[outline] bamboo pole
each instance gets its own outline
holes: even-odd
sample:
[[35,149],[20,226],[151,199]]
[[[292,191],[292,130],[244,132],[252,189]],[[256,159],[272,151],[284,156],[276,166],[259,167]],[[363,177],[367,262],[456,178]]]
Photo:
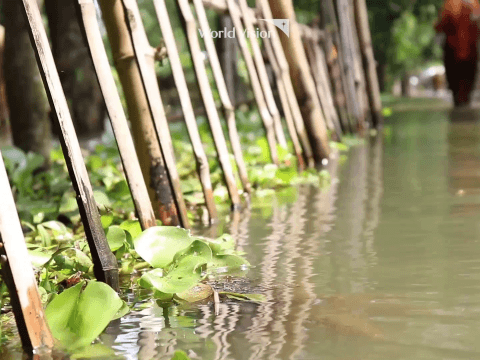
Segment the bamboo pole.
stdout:
[[321,2],[323,11],[327,14],[330,20],[328,26],[330,29],[330,37],[327,36],[334,46],[337,53],[337,59],[340,70],[340,75],[344,96],[345,96],[349,129],[352,133],[355,132],[355,115],[356,101],[354,96],[354,90],[353,83],[347,76],[347,72],[346,68],[347,66],[342,43],[340,36],[340,32],[333,0],[326,0]]
[[246,0],[239,0],[240,10],[245,28],[250,35],[248,36],[253,53],[253,58],[257,71],[267,105],[273,120],[277,140],[280,146],[286,149],[287,148],[287,144],[281,121],[280,113],[277,107],[268,76],[261,49],[257,39],[255,36],[255,31],[250,11]]
[[340,27],[340,31],[342,50],[344,57],[344,67],[346,78],[348,82],[349,95],[353,110],[353,114],[355,121],[355,128],[362,124],[362,115],[355,85],[355,74],[354,51],[350,36],[349,15],[348,17],[349,9],[348,2],[344,0],[336,0]]
[[[291,77],[290,76],[289,64],[286,58],[282,44],[275,26],[268,21],[266,25],[272,35],[271,40],[272,45],[282,76],[283,81],[285,85],[286,94],[289,101],[290,107],[297,132],[302,145],[306,160],[309,167],[314,167],[313,151],[306,130],[303,117],[301,111],[298,101],[296,97]],[[268,19],[272,19],[273,17],[268,0],[258,0],[259,7],[264,18]]]
[[377,129],[383,125],[382,106],[380,95],[380,91],[374,56],[372,45],[372,41],[368,19],[367,5],[365,0],[354,0],[356,25],[357,26],[363,59],[363,66],[366,77],[366,82],[368,93],[368,97],[370,105],[373,124]]
[[251,185],[249,181],[246,167],[243,156],[239,135],[237,129],[235,115],[235,110],[231,100],[229,94],[216,49],[215,44],[210,34],[210,30],[208,20],[202,0],[193,0],[198,20],[201,28],[204,34],[204,41],[208,56],[224,111],[224,115],[226,120],[229,133],[229,136],[241,181],[244,189],[247,193],[251,193]]
[[[121,0],[99,0],[102,14],[112,50],[114,60],[125,95],[135,143],[140,160],[143,176],[149,186],[150,197],[154,206],[154,210],[164,225],[181,225],[185,228],[189,226],[173,153],[170,134],[166,121],[162,122],[162,117],[158,120],[160,124],[154,123],[148,102],[138,65],[135,58],[135,54],[125,19],[125,14]],[[142,54],[153,62],[153,55],[150,51]]]
[[313,77],[316,83],[316,87],[320,102],[326,118],[329,119],[330,125],[336,136],[336,141],[341,141],[342,133],[339,121],[338,115],[331,99],[330,89],[328,86],[328,81],[323,72],[323,68],[321,66],[321,55],[323,55],[321,49],[317,46],[318,44],[311,40],[305,39],[304,43],[311,69]]
[[319,72],[320,85],[323,86],[327,99],[327,103],[331,110],[334,117],[333,119],[336,126],[341,127],[341,122],[339,114],[335,106],[335,102],[333,96],[333,87],[331,86],[326,60],[325,54],[323,50],[318,42],[312,43],[314,55],[317,60],[318,74]]
[[252,56],[249,50],[248,45],[244,36],[244,29],[234,0],[226,0],[229,11],[233,21],[237,40],[245,61],[249,75],[251,84],[260,114],[265,128],[267,140],[269,145],[270,153],[273,163],[278,164],[278,159],[276,145],[274,125],[272,116],[269,112],[258,76]]
[[94,264],[94,274],[98,280],[105,282],[115,290],[119,291],[119,277],[116,259],[110,249],[103,230],[87,171],[83,159],[80,147],[75,132],[65,96],[63,92],[43,23],[40,11],[35,0],[22,0],[24,13],[28,22],[28,29],[46,91],[52,111],[61,131],[60,140],[71,180],[77,196],[77,202]]
[[[189,5],[188,0],[176,0],[184,20],[184,26],[192,59],[200,90],[202,96],[214,141],[220,165],[223,171],[224,178],[232,204],[232,208],[236,209],[240,207],[240,200],[230,159],[230,155],[223,132],[212,91],[210,85],[197,32],[197,27],[195,19]],[[159,19],[163,19],[163,14],[167,12],[165,4],[162,0],[153,0],[156,8],[162,10],[157,12]]]
[[[197,168],[202,186],[206,205],[209,216],[211,222],[216,220],[217,216],[216,206],[214,201],[208,161],[202,144],[188,90],[176,44],[175,39],[168,16],[165,16],[159,21],[168,54],[174,78],[179,94],[181,104],[184,114],[185,121],[196,160]],[[132,36],[132,40],[139,45],[134,39],[139,36],[139,26],[144,34],[143,26],[139,14],[138,7],[135,0],[121,0],[126,10],[126,17]],[[150,104],[156,122],[161,120],[162,125],[157,128],[161,132],[167,124],[163,106],[158,99],[160,98],[158,86],[154,84],[143,76],[143,80],[147,82],[149,90],[152,96]],[[153,97],[153,93],[158,93],[158,96]],[[147,75],[146,70],[143,74]],[[140,69],[142,68],[139,61]]]
[[326,126],[320,103],[316,94],[315,83],[311,76],[309,66],[302,43],[301,36],[301,30],[297,23],[292,0],[269,0],[274,18],[288,19],[290,23],[290,37],[283,35],[281,38],[286,57],[289,63],[291,76],[295,86],[295,93],[300,104],[311,141],[315,160],[318,165],[322,164],[324,159],[328,158],[330,154],[329,140]]
[[80,19],[79,23],[85,38],[95,69],[97,77],[105,102],[122,161],[122,163],[142,229],[146,229],[157,224],[145,182],[141,175],[141,168],[136,153],[132,137],[130,133],[127,120],[117,90],[105,49],[97,20],[95,5],[93,0],[78,0],[78,7]]
[[[302,148],[295,127],[293,116],[288,98],[286,87],[281,71],[272,46],[271,39],[265,37],[263,40],[268,57],[276,77],[279,94],[285,116],[285,118],[290,137],[291,138],[298,163],[298,168],[302,171],[305,167],[305,163],[302,156]],[[267,32],[267,28],[264,22],[259,22],[260,29]]]
[[[150,110],[153,118],[157,134],[160,140],[167,133],[168,125],[155,73],[154,68],[147,63],[144,56],[144,48],[148,43],[139,10],[136,1],[132,0],[122,0],[124,6],[126,17],[125,17],[129,30],[133,47],[146,93]],[[209,171],[207,162],[206,166],[202,167],[201,181],[204,191],[205,198],[211,221],[216,218],[216,211],[214,203]],[[170,151],[174,160],[173,149],[170,135],[168,131],[168,138],[165,138],[166,143],[161,142],[163,151]],[[178,177],[178,173],[176,167],[172,162],[172,171],[169,166],[169,173],[174,172],[176,180]],[[181,194],[180,184],[179,181],[174,186],[178,186],[175,192]],[[198,141],[200,137],[195,123],[194,126],[198,136]],[[207,161],[204,151],[202,162]],[[184,216],[187,216],[185,208]]]
[[340,118],[340,122],[344,133],[352,132],[349,122],[349,116],[347,100],[348,97],[345,91],[343,79],[343,74],[340,67],[340,63],[337,52],[334,46],[331,34],[327,34],[324,47],[326,53],[325,62],[327,77],[329,77],[331,82],[332,88],[335,94],[334,97],[334,103]]
[[4,279],[9,289],[12,306],[24,350],[31,353],[42,348],[52,348],[54,341],[45,317],[33,270],[27,250],[19,218],[17,213],[13,196],[8,179],[2,156],[0,151],[0,196],[1,200],[0,205],[0,242],[1,266]]

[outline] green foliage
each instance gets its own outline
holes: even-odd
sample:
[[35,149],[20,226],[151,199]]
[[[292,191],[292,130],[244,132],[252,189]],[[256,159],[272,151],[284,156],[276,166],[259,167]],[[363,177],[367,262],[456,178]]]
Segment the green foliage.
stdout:
[[192,237],[187,230],[169,227],[155,227],[146,230],[134,241],[136,252],[157,269],[155,269],[143,274],[138,283],[143,287],[155,290],[155,295],[163,300],[173,298],[174,294],[182,293],[192,288],[209,274],[223,274],[242,273],[249,264],[246,260],[237,255],[233,254],[233,239],[224,236],[214,240],[204,238]]
[[74,350],[87,346],[98,337],[108,324],[112,320],[117,316],[123,316],[129,309],[119,297],[118,294],[107,285],[101,282],[91,281],[82,292],[82,290],[85,284],[82,282],[58,295],[49,303],[45,311],[46,318],[53,335],[67,350]]

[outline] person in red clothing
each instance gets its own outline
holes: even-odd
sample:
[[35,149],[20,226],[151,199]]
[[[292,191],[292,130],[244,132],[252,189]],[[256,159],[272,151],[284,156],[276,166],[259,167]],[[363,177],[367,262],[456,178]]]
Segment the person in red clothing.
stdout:
[[444,61],[447,81],[453,94],[455,106],[468,105],[470,100],[470,96],[474,83],[477,70],[477,42],[480,31],[476,20],[480,17],[480,5],[478,0],[445,0],[443,8],[441,12],[439,20],[435,25],[435,31],[446,33],[446,39],[444,47]]

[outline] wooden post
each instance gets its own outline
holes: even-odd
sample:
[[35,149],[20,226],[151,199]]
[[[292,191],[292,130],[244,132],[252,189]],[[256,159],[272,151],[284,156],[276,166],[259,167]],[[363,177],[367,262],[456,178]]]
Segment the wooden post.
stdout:
[[327,134],[327,130],[320,103],[316,94],[315,84],[311,76],[308,63],[304,49],[302,44],[300,28],[296,21],[296,17],[293,6],[292,0],[269,0],[274,18],[288,19],[290,23],[290,38],[285,35],[281,37],[284,50],[289,63],[291,76],[295,86],[295,93],[299,102],[301,102],[301,107],[303,116],[308,129],[315,160],[318,165],[322,164],[323,159],[328,158],[330,154],[329,139]]
[[0,199],[3,199],[0,203],[0,249],[1,265],[4,279],[9,289],[12,306],[23,347],[28,353],[45,348],[52,348],[54,341],[45,317],[32,266],[30,261],[21,226],[17,213],[2,156],[0,151]]
[[352,103],[353,113],[355,120],[355,127],[361,126],[363,117],[358,98],[355,83],[356,76],[355,69],[354,50],[350,35],[351,29],[349,19],[349,8],[347,0],[337,0],[337,8],[339,19],[342,50],[344,56],[345,72],[348,83],[348,88],[350,92],[350,100]]
[[226,0],[230,15],[233,21],[237,40],[244,58],[250,78],[252,88],[256,99],[260,114],[264,124],[267,140],[269,145],[270,153],[273,163],[278,164],[278,159],[276,146],[275,133],[273,119],[268,109],[262,89],[252,56],[249,50],[248,45],[244,36],[244,28],[241,21],[239,12],[234,0]]
[[367,5],[365,0],[354,0],[355,8],[355,17],[360,43],[362,53],[363,65],[366,77],[366,81],[368,93],[368,97],[370,105],[373,124],[377,129],[383,125],[382,108],[378,78],[377,74],[370,30],[368,19]]
[[[306,130],[304,121],[298,101],[296,97],[292,81],[290,74],[289,65],[285,55],[279,35],[274,24],[267,22],[266,25],[272,36],[270,40],[281,72],[283,81],[285,85],[286,94],[289,102],[297,132],[302,145],[308,166],[313,167],[314,165],[313,152]],[[273,17],[268,0],[259,0],[258,3],[262,14],[265,19],[272,19]]]
[[[187,0],[176,0],[184,20],[184,26],[193,63],[204,105],[206,110],[220,165],[223,171],[224,178],[232,204],[232,209],[238,209],[240,206],[240,200],[230,160],[230,155],[223,132],[212,91],[210,85],[203,57],[202,56],[202,50],[198,39],[196,22]],[[153,0],[157,6],[165,5],[162,0]],[[161,11],[167,12],[166,6]],[[163,18],[158,12],[159,18]]]
[[336,51],[338,64],[340,71],[340,75],[343,91],[345,97],[349,127],[350,132],[355,132],[356,125],[355,124],[356,103],[354,85],[352,79],[347,78],[347,72],[346,68],[347,66],[342,43],[339,32],[340,32],[336,14],[335,6],[333,0],[326,0],[321,2],[323,12],[328,15],[330,21],[328,26],[330,30],[331,39]]
[[210,34],[210,30],[208,20],[202,0],[193,0],[198,20],[201,28],[204,34],[204,41],[212,71],[224,110],[224,114],[227,124],[230,140],[243,188],[247,193],[251,193],[251,188],[246,167],[243,156],[240,140],[237,129],[235,117],[235,110],[230,97],[215,46],[215,44]]
[[92,59],[99,84],[104,98],[111,123],[116,139],[126,176],[135,206],[142,228],[145,229],[156,225],[155,217],[145,182],[141,174],[141,170],[136,153],[133,141],[117,90],[103,42],[96,16],[96,12],[95,5],[93,0],[78,0],[79,19],[79,23],[84,35]]
[[316,87],[320,102],[326,118],[330,120],[331,126],[336,136],[336,141],[341,141],[342,133],[338,116],[332,99],[327,77],[325,76],[324,69],[321,64],[323,52],[315,41],[310,39],[305,39],[304,42],[305,47],[310,64],[312,74],[316,84]]
[[327,30],[324,45],[324,49],[326,54],[325,59],[327,74],[330,79],[333,91],[334,91],[334,103],[340,118],[341,125],[344,133],[352,132],[349,122],[349,111],[348,113],[349,106],[347,103],[347,97],[346,90],[344,86],[344,74],[341,70],[340,65],[340,60],[338,56],[338,53],[333,43],[331,34]]
[[255,34],[256,33],[254,28],[249,7],[246,0],[239,0],[240,7],[240,11],[242,15],[244,25],[247,31],[250,35],[248,36],[253,52],[253,57],[254,61],[265,98],[267,105],[273,120],[277,140],[280,146],[286,149],[287,148],[287,144],[282,125],[279,111],[278,110],[268,76],[261,49]]
[[[285,83],[272,46],[271,40],[268,37],[263,39],[268,58],[273,69],[277,82],[277,86],[279,91],[280,101],[281,101],[290,137],[291,138],[298,163],[298,168],[302,171],[306,167],[302,155],[302,150],[298,136],[295,127],[293,116],[288,99],[288,97]],[[268,31],[265,22],[260,21],[259,26],[262,31]]]
[[[172,28],[168,16],[162,16],[159,22],[170,62],[175,82],[177,87],[184,116],[197,164],[197,168],[202,186],[207,209],[211,221],[215,221],[217,217],[216,205],[214,201],[208,161],[202,144],[186,82],[176,44]],[[138,41],[134,40],[139,36],[140,27],[143,34],[144,34],[143,26],[140,18],[137,3],[133,0],[122,0],[126,13],[136,53],[140,54],[138,47]],[[160,99],[158,87],[146,78],[148,75],[145,71],[143,79],[149,89],[148,93],[158,92],[158,96],[152,97],[149,102],[152,109],[152,113],[155,119],[162,119],[162,123],[165,122],[165,126],[168,126]],[[163,131],[162,127],[157,127],[158,130]],[[155,5],[158,12],[158,1]],[[140,70],[143,68],[139,61]]]
[[103,230],[87,171],[82,156],[81,150],[75,132],[67,104],[53,58],[38,6],[34,0],[22,0],[25,14],[29,24],[28,28],[35,53],[52,111],[61,131],[60,138],[67,166],[73,186],[77,195],[77,201],[94,265],[94,272],[97,279],[107,283],[115,290],[119,291],[119,279],[117,261],[110,249]]
[[[138,65],[135,58],[135,54],[125,19],[125,14],[121,0],[99,0],[115,63],[124,92],[127,104],[130,119],[132,126],[132,131],[144,178],[148,186],[150,196],[155,212],[164,225],[188,227],[185,208],[171,143],[170,133],[166,121],[158,126],[153,120]],[[153,52],[142,54],[153,63]]]

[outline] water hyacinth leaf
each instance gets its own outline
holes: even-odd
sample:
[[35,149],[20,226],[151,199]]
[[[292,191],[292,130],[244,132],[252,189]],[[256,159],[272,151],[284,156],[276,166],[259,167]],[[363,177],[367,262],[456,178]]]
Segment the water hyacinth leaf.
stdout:
[[174,257],[177,252],[188,247],[192,243],[194,239],[190,236],[188,231],[184,229],[164,226],[156,226],[146,230],[134,240],[135,251],[146,261],[152,266],[158,268],[164,268],[172,262]]
[[236,243],[234,238],[229,234],[225,234],[215,239],[209,239],[199,238],[202,240],[206,241],[212,250],[213,254],[216,255],[221,255],[233,252],[235,248]]
[[115,355],[115,350],[101,343],[98,343],[78,350],[72,353],[69,357],[71,359],[112,359],[110,360],[119,359],[124,359],[121,357]]
[[78,210],[78,207],[76,199],[69,194],[67,192],[62,198],[59,209],[59,213],[69,213]]
[[42,249],[37,249],[35,250],[30,250],[28,251],[30,259],[31,262],[33,266],[38,267],[45,265],[51,258],[53,254],[53,251],[46,251]]
[[212,261],[208,263],[207,268],[207,273],[214,273],[221,274],[226,273],[230,274],[242,273],[250,266],[249,262],[245,259],[239,256],[235,255],[217,255],[212,258]]
[[174,355],[171,360],[191,360],[191,358],[183,351],[176,351],[174,354]]
[[91,281],[82,293],[84,282],[81,282],[75,286],[66,290],[51,301],[45,310],[45,314],[50,328],[54,337],[64,346],[68,349],[76,349],[84,347],[88,345],[97,338],[122,307],[124,302],[119,297],[117,293],[107,285],[101,282]]
[[147,272],[143,274],[139,281],[138,281],[140,286],[147,289],[151,289],[154,288],[154,282],[159,278],[163,277],[164,273],[163,269],[154,269],[152,270]]
[[245,294],[229,292],[219,292],[219,295],[223,295],[228,297],[229,298],[242,301],[250,301],[259,303],[264,302],[266,301],[266,297],[264,295],[260,294]]
[[187,269],[191,269],[192,271],[200,265],[209,263],[212,259],[212,250],[204,241],[196,240],[191,243],[189,247],[180,251],[175,254],[173,261],[173,269],[180,267]]
[[180,293],[192,287],[202,280],[202,270],[200,266],[193,270],[182,267],[177,267],[164,276],[157,276],[153,271],[145,273],[140,280],[139,283],[142,287],[152,288],[164,294],[171,294]]
[[104,210],[111,207],[112,205],[111,201],[110,200],[107,195],[103,192],[98,190],[94,190],[93,195],[98,207],[102,210]]
[[124,230],[118,226],[110,226],[107,231],[106,233],[106,237],[111,250],[113,252],[121,248],[126,240],[126,234]]
[[113,222],[114,217],[112,213],[109,213],[101,216],[101,221],[103,229],[107,229]]
[[132,241],[138,237],[142,232],[142,229],[140,224],[138,220],[126,220],[120,224],[120,228],[121,228],[127,232],[131,237]]
[[175,297],[179,299],[187,302],[192,303],[198,302],[204,300],[213,296],[213,290],[211,286],[206,284],[200,283],[190,288],[185,291],[176,294]]

